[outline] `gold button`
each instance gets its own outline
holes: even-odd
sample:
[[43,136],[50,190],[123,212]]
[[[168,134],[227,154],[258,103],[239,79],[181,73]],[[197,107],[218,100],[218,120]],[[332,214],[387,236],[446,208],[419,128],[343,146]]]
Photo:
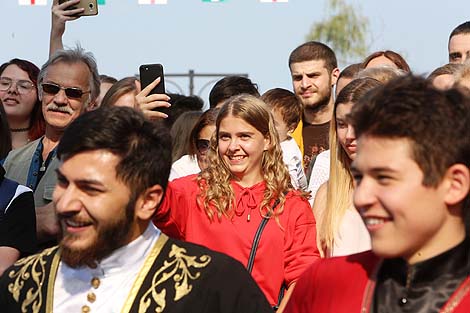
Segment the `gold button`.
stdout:
[[91,281],[91,283],[92,287],[96,289],[100,286],[100,282],[99,278],[95,277],[93,277]]
[[87,300],[92,303],[96,301],[96,296],[93,292],[89,292],[87,295]]
[[85,305],[83,306],[82,307],[82,313],[89,313],[91,310],[89,306]]

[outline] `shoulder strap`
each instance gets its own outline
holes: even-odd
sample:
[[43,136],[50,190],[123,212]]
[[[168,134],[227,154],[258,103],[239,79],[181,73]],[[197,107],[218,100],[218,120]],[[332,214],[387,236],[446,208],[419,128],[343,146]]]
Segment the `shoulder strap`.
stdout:
[[[253,267],[258,245],[263,231],[266,225],[270,218],[270,217],[269,213],[267,216],[263,217],[259,225],[254,237],[252,246],[250,252],[247,265],[247,271],[251,274]],[[279,204],[280,200],[278,198],[273,205],[272,207],[273,211],[275,207]]]

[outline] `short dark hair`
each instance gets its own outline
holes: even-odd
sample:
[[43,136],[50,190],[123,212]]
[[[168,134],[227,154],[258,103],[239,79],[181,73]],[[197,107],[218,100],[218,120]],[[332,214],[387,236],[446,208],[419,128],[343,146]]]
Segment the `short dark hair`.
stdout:
[[326,68],[330,75],[334,69],[338,67],[336,57],[334,52],[331,48],[324,44],[320,42],[314,41],[309,41],[299,46],[292,51],[289,57],[289,62],[288,64],[290,68],[292,63],[296,63],[315,60],[323,60]]
[[114,77],[103,74],[100,74],[99,77],[100,83],[106,83],[113,84],[117,82],[118,80],[115,78]]
[[454,63],[449,63],[435,69],[434,71],[430,73],[426,80],[428,80],[432,82],[436,77],[443,75],[455,75],[458,71],[463,65],[459,63],[458,64]]
[[463,23],[454,28],[449,37],[449,41],[453,36],[461,34],[470,34],[470,21],[467,21]]
[[106,150],[119,157],[120,161],[116,167],[116,176],[130,188],[134,200],[148,188],[158,184],[165,190],[167,185],[171,164],[171,138],[167,129],[146,119],[140,111],[127,107],[121,107],[107,106],[81,115],[68,126],[58,146],[57,155],[60,160],[64,161],[80,153],[96,150]]
[[351,64],[343,69],[340,73],[338,77],[338,80],[342,78],[348,78],[350,79],[355,78],[355,77],[359,72],[362,68],[362,63],[354,63],[356,64]]
[[423,186],[437,186],[448,168],[454,164],[460,163],[470,167],[470,113],[470,99],[466,98],[459,90],[455,89],[440,91],[433,87],[431,83],[423,78],[410,75],[393,80],[387,84],[376,88],[364,96],[353,108],[350,117],[357,139],[365,135],[388,138],[401,138],[409,140],[413,158],[423,172]]
[[302,115],[303,109],[302,104],[299,99],[295,94],[288,90],[281,88],[274,88],[264,93],[261,98],[268,106],[275,110],[279,110],[282,116],[284,122],[287,126],[290,131],[293,131],[297,126],[299,122]]
[[260,96],[257,85],[252,82],[249,78],[241,76],[226,76],[218,81],[213,87],[210,92],[209,97],[209,102],[210,108],[216,107],[219,103],[232,97],[233,96],[243,94],[249,94],[258,97]]
[[200,97],[195,95],[191,96],[187,96],[179,94],[168,94],[170,98],[169,102],[171,105],[167,111],[168,117],[160,121],[170,130],[175,121],[184,113],[190,111],[201,111],[204,105],[204,101]]

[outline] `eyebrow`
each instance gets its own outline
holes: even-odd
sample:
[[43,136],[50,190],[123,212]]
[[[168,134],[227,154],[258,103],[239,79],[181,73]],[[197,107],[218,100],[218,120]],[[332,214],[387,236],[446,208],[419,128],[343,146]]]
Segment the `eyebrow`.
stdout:
[[[77,184],[84,184],[93,185],[97,185],[105,187],[102,182],[101,182],[97,180],[91,179],[81,179],[73,181]],[[55,170],[58,176],[66,178],[68,180],[66,176],[58,169]]]
[[[378,173],[394,173],[397,171],[392,168],[388,167],[375,167],[367,171],[375,174]],[[353,171],[362,173],[363,171],[359,170],[355,164],[353,162],[350,167],[350,170]]]

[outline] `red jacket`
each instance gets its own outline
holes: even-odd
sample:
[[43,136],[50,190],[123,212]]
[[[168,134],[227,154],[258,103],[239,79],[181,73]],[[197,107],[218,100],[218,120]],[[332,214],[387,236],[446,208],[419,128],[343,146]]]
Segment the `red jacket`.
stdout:
[[[370,251],[347,256],[319,260],[310,266],[297,282],[294,291],[286,308],[285,313],[305,313],[309,312],[328,313],[364,313],[369,312],[370,302],[372,299],[374,289],[373,278],[380,263],[380,259]],[[453,311],[446,311],[442,310],[441,312],[465,313],[470,313],[470,281],[468,278],[458,289],[451,298],[454,299],[458,293],[462,292],[462,298]]]
[[[164,200],[156,215],[154,222],[163,232],[170,236],[205,246],[216,251],[224,253],[236,259],[246,266],[255,233],[261,221],[259,207],[264,194],[265,186],[264,181],[248,188],[244,188],[232,181],[232,185],[235,195],[236,210],[231,218],[224,216],[210,220],[203,209],[197,205],[196,198],[200,191],[196,181],[197,176],[193,175],[174,180],[169,183]],[[319,258],[319,252],[316,246],[316,233],[315,220],[308,201],[299,196],[298,192],[291,192],[287,195],[283,213],[279,218],[280,225],[273,219],[268,222],[261,236],[254,264],[252,275],[272,305],[276,304],[279,291],[283,283],[288,285],[297,280],[310,264]]]

